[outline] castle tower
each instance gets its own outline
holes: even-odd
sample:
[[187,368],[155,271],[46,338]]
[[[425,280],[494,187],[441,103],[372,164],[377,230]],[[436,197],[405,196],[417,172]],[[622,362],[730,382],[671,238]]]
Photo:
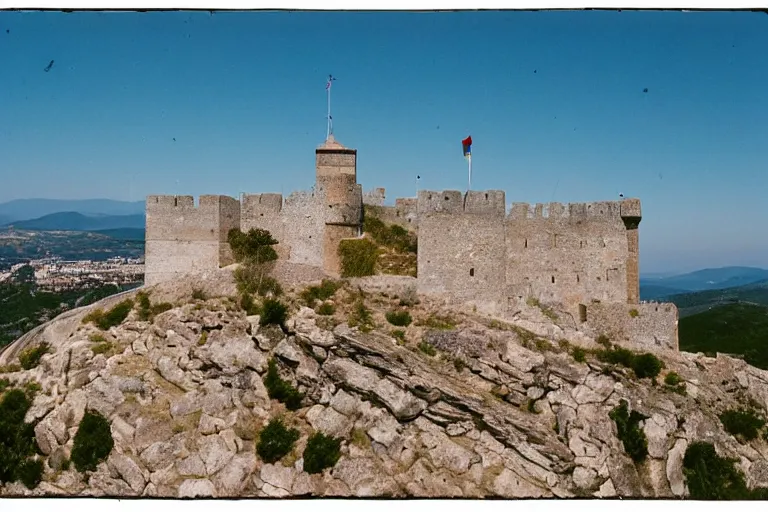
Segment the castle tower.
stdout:
[[341,270],[337,247],[342,239],[359,237],[361,231],[363,210],[362,187],[357,183],[356,166],[357,150],[346,148],[336,140],[331,133],[323,145],[316,149],[316,188],[319,200],[323,202],[325,227],[323,238],[323,270],[331,276],[339,276]]
[[639,234],[638,229],[642,218],[641,209],[641,204],[639,199],[626,199],[620,202],[620,214],[627,231],[628,252],[627,267],[627,304],[638,304],[640,300],[639,271]]

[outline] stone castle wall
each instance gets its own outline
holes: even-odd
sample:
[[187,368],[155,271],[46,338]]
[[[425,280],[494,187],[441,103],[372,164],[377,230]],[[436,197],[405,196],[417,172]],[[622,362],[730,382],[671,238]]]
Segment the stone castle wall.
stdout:
[[650,347],[677,348],[677,311],[674,305],[639,304],[639,248],[638,227],[642,217],[640,200],[566,204],[556,203],[542,204],[514,203],[507,212],[505,192],[498,190],[476,191],[419,191],[417,198],[397,198],[393,207],[385,205],[385,189],[380,188],[364,193],[357,181],[355,152],[331,140],[316,150],[316,186],[310,191],[296,192],[285,198],[280,194],[243,194],[241,201],[225,196],[201,196],[198,207],[191,196],[148,196],[147,205],[146,284],[152,284],[183,274],[202,272],[234,263],[227,241],[227,232],[235,226],[245,232],[252,228],[268,229],[279,242],[275,248],[281,261],[298,268],[317,269],[326,275],[338,277],[341,268],[337,249],[340,241],[361,235],[364,204],[381,220],[418,232],[417,285],[420,294],[470,302],[494,303],[503,307],[515,300],[535,298],[542,303],[559,304],[587,331],[603,328],[610,337]]
[[200,197],[199,205],[195,205],[193,196],[148,196],[146,203],[145,283],[149,285],[185,274],[202,272],[220,266],[225,266],[234,262],[227,240],[228,231],[232,228],[240,227],[240,205],[236,199],[224,196],[206,195]]

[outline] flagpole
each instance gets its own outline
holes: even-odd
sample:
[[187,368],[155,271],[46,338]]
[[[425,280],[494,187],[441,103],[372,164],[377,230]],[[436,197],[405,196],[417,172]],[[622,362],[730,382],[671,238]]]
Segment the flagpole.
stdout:
[[471,183],[472,169],[472,165],[471,152],[468,156],[468,172],[469,176],[468,181],[468,191],[471,190]]
[[331,123],[331,79],[329,75],[329,80],[327,88],[327,134],[326,141],[330,137]]

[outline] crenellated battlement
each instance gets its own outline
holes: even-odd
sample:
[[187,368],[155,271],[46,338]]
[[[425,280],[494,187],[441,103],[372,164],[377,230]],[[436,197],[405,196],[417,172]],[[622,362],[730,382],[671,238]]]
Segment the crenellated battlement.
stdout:
[[264,193],[262,194],[244,194],[241,199],[241,208],[244,216],[255,217],[269,215],[276,215],[280,213],[283,207],[283,198],[282,194],[274,193]]
[[469,214],[503,218],[505,214],[505,193],[499,190],[477,191],[462,192],[453,190],[443,191],[433,191],[426,190],[418,192],[417,207],[417,212],[420,217],[438,213],[443,214]]
[[512,204],[508,214],[509,220],[538,219],[565,219],[584,220],[591,219],[598,220],[602,219],[617,220],[627,216],[640,217],[640,199],[626,199],[621,201],[605,201],[582,203],[561,203],[557,202],[532,204],[523,202],[516,202]]

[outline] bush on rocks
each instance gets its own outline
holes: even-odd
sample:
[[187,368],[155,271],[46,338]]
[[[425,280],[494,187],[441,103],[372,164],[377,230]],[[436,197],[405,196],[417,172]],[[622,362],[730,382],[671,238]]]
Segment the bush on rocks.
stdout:
[[729,500],[766,499],[766,489],[757,489],[750,491],[747,486],[743,475],[734,465],[736,461],[719,456],[711,443],[697,441],[689,445],[683,458],[683,470],[691,499],[698,500]]
[[269,397],[278,401],[286,405],[289,410],[296,410],[300,408],[303,395],[288,382],[282,379],[279,374],[276,360],[272,359],[268,363],[268,369],[263,381]]
[[622,442],[625,451],[636,463],[644,461],[648,454],[648,443],[645,434],[638,424],[647,417],[636,411],[629,413],[627,400],[621,400],[620,404],[609,413],[609,417],[615,422],[618,432],[618,437]]
[[34,425],[24,422],[25,415],[31,406],[31,399],[22,389],[10,389],[4,394],[0,403],[0,484],[19,481],[32,490],[41,480],[42,466],[37,472],[38,462],[31,458],[39,452],[35,438]]
[[401,327],[405,327],[409,326],[412,322],[412,317],[408,311],[401,310],[399,311],[390,311],[385,314],[386,318],[389,323],[395,326]]
[[310,474],[320,473],[325,469],[334,466],[338,461],[340,457],[341,439],[326,435],[320,432],[316,432],[309,439],[303,455],[304,461],[304,470]]
[[284,325],[287,318],[287,306],[282,303],[278,300],[272,299],[265,299],[262,305],[261,312],[260,325],[264,326],[269,325],[277,325],[282,327]]
[[286,427],[281,419],[276,418],[271,420],[267,426],[262,430],[259,436],[259,441],[257,445],[257,453],[264,462],[268,463],[272,463],[276,462],[292,451],[295,442],[299,439],[300,435],[299,431],[295,429]]
[[100,309],[94,310],[83,318],[83,323],[92,323],[102,330],[107,330],[122,323],[127,318],[134,306],[132,299],[125,299],[106,312]]
[[114,445],[109,421],[96,411],[86,411],[84,416],[80,423],[74,438],[74,445],[71,454],[71,460],[79,472],[95,471],[97,465],[108,457]]
[[25,349],[18,356],[21,367],[25,370],[30,370],[38,365],[43,355],[49,352],[50,348],[48,343],[43,342],[38,345]]
[[766,425],[766,420],[751,409],[743,409],[735,410],[731,409],[720,414],[719,418],[725,430],[732,435],[739,437],[745,441],[750,441],[757,438],[761,429]]

